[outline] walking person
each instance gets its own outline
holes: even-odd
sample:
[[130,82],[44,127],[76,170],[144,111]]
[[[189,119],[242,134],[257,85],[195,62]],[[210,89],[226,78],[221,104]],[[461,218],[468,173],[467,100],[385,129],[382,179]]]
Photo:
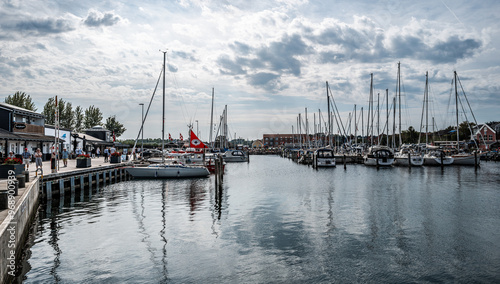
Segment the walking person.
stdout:
[[25,170],[29,170],[29,166],[31,159],[31,154],[28,150],[28,148],[25,148],[23,154],[22,153],[23,162],[24,166],[25,164]]
[[96,150],[97,159],[98,158],[100,158],[100,150],[99,146]]
[[67,163],[69,154],[66,149],[67,148],[64,148],[62,154],[62,156],[64,167],[67,167]]
[[43,171],[42,166],[42,154],[39,147],[38,149],[37,147],[35,154],[34,153],[35,159],[36,168],[38,171],[38,168],[42,169]]

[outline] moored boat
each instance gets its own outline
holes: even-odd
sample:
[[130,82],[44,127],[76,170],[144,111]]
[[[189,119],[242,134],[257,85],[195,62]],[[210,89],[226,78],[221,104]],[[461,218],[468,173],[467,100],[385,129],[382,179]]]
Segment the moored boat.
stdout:
[[313,166],[317,168],[318,167],[335,167],[336,165],[335,159],[334,152],[331,148],[319,148],[314,152],[313,157]]
[[393,150],[386,146],[373,146],[371,147],[370,147],[368,152],[364,157],[364,164],[370,166],[391,166],[394,162],[394,155]]

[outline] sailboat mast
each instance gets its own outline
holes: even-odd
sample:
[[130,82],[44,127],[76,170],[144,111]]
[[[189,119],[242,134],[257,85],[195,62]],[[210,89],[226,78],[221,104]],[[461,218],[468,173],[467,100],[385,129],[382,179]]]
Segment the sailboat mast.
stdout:
[[400,66],[400,62],[398,62],[398,80],[397,78],[398,84],[398,97],[399,103],[398,101],[399,107],[399,139],[400,147],[402,143],[402,139],[401,135],[402,131],[401,127],[401,83]]
[[331,119],[330,104],[329,89],[328,85],[328,81],[326,81],[327,100],[328,114],[328,137],[329,145],[331,145]]
[[426,146],[428,143],[428,94],[428,71],[426,71],[426,78],[425,93],[424,98],[426,110],[425,109],[426,115]]
[[456,108],[456,119],[457,131],[456,129],[457,135],[457,150],[459,150],[459,123],[458,106],[458,98],[457,81],[457,73],[458,72],[454,71],[455,90]]
[[357,144],[357,120],[356,107],[356,103],[354,106],[354,132],[355,144]]
[[163,165],[165,163],[164,148],[164,144],[165,122],[165,79],[166,59],[166,51],[162,51],[164,56],[163,61],[163,90],[162,109],[162,161]]
[[387,130],[387,134],[386,145],[389,146],[388,138],[389,134],[389,128],[388,130],[389,124],[389,113],[388,96],[388,89],[386,89],[386,125],[385,123],[386,127],[385,127]]
[[209,141],[209,145],[213,148],[212,136],[213,132],[213,117],[214,99],[214,88],[212,88],[212,98],[211,113],[210,130]]

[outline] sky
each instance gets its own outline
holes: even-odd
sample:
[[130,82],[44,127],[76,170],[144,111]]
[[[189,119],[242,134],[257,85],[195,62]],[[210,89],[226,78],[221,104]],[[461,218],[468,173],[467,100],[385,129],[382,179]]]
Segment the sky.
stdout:
[[[449,0],[415,1],[308,1],[304,0],[226,1],[182,0],[173,1],[33,0],[0,0],[0,99],[19,91],[24,92],[32,97],[40,113],[49,97],[57,96],[85,109],[92,105],[100,108],[105,119],[113,114],[128,129],[120,138],[136,138],[141,124],[142,102],[146,112],[162,69],[163,51],[167,52],[165,91],[165,134],[179,139],[179,133],[186,137],[191,124],[202,140],[209,140],[212,88],[214,92],[214,122],[216,130],[226,104],[228,110],[227,121],[231,138],[258,139],[267,133],[289,133],[297,131],[297,116],[301,114],[303,132],[307,113],[309,133],[319,124],[320,111],[323,132],[327,115],[326,81],[346,129],[357,122],[359,131],[366,128],[370,93],[370,74],[373,74],[374,122],[380,117],[380,132],[386,120],[386,89],[388,89],[390,109],[396,92],[398,62],[401,62],[401,103],[402,131],[412,126],[419,131],[421,125],[426,71],[429,79],[429,118],[438,129],[454,124],[454,91],[451,84],[455,70],[478,124],[500,119],[500,56],[499,1],[453,1]],[[144,137],[161,137],[162,106],[162,84],[160,80],[145,124]],[[459,109],[460,121],[473,119],[464,98]],[[391,111],[389,123],[391,131],[393,122]],[[334,133],[340,126],[333,125]]]

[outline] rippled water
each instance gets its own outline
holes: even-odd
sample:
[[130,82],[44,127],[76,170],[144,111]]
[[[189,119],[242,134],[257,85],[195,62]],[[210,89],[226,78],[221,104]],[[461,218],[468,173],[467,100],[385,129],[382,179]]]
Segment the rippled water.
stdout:
[[428,282],[500,282],[500,163],[484,163],[476,173],[473,167],[425,168],[399,168],[379,169],[357,165],[317,170],[274,156],[252,156],[250,164],[227,164],[223,188],[217,191],[213,178],[182,180],[137,180],[101,187],[90,196],[88,191],[41,207],[23,267],[26,283],[125,283],[277,283]]

